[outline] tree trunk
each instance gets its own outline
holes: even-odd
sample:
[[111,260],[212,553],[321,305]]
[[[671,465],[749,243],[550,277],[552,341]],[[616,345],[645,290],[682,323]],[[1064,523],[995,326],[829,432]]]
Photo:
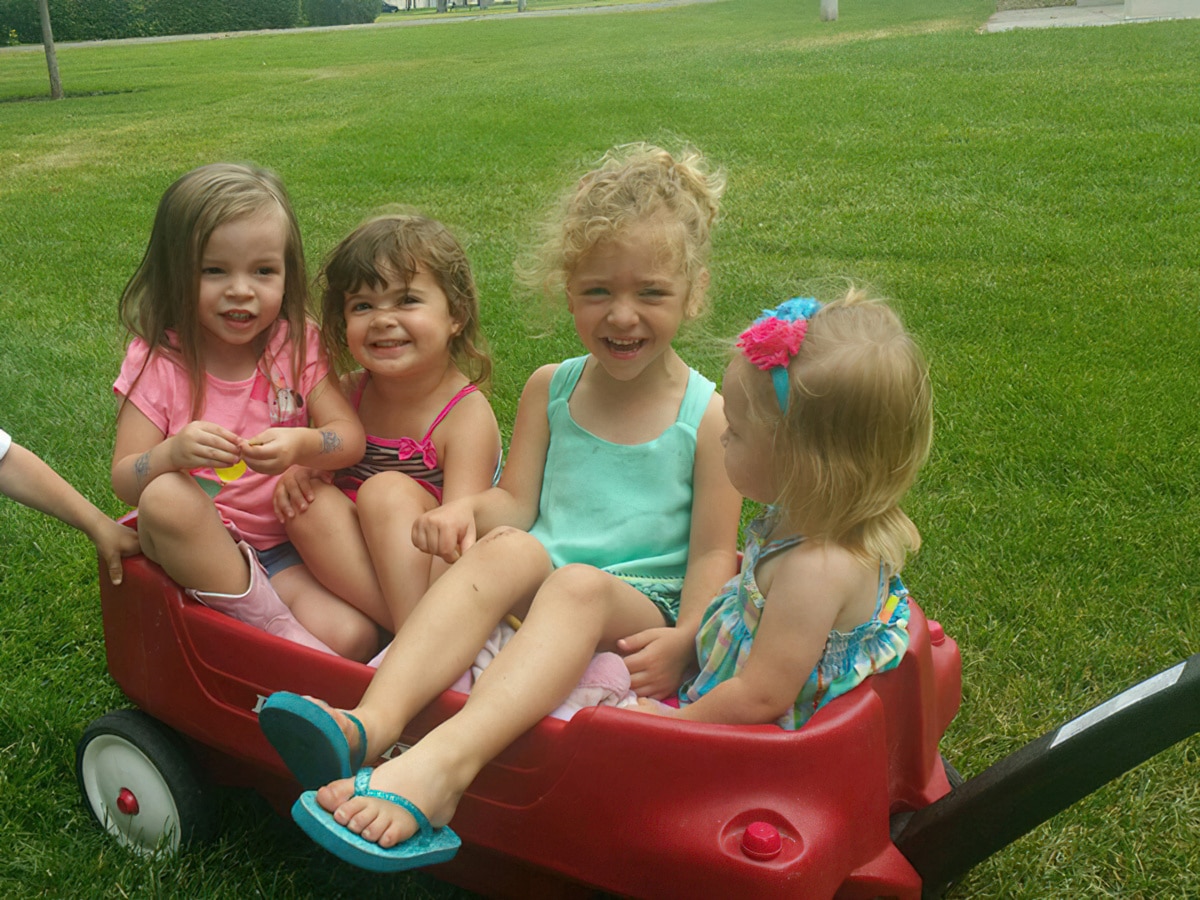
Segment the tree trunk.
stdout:
[[526,0],[518,0],[518,11],[520,12],[525,10],[526,6]]
[[48,5],[48,0],[38,0],[43,40],[49,73],[51,93],[52,99],[60,99],[64,97],[57,63]]
[[837,0],[821,0],[820,5],[820,17],[821,21],[836,21],[838,18],[838,4]]

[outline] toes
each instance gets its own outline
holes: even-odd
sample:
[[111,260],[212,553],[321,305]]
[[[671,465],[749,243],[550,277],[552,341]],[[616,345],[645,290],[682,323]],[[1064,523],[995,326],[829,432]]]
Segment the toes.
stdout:
[[392,822],[377,840],[380,847],[389,848],[398,844],[415,834],[415,830],[410,830],[407,823],[412,822],[411,817],[405,815],[402,819]]
[[385,848],[393,846],[412,836],[418,830],[415,822],[405,810],[391,803],[374,798],[354,797],[341,805],[333,813],[334,820],[352,832]]
[[327,812],[336,813],[354,794],[354,782],[352,777],[335,781],[320,788],[317,792],[317,801]]
[[353,832],[360,835],[366,840],[375,841],[386,823],[376,823],[380,818],[380,812],[375,804],[350,802],[341,806],[335,815],[335,819],[345,818],[345,826]]

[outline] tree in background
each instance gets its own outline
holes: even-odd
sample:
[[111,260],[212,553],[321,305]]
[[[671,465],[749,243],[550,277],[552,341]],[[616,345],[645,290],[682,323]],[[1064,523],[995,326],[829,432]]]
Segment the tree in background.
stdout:
[[64,97],[57,62],[48,4],[48,0],[38,0],[42,34],[49,73],[52,100]]

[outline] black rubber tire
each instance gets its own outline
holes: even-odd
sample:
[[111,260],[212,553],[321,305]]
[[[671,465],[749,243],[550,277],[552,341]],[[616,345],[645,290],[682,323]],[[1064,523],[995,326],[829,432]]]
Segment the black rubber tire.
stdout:
[[[186,744],[178,734],[152,717],[138,710],[118,710],[102,716],[86,728],[76,748],[76,776],[85,805],[98,823],[125,846],[141,854],[165,853],[171,855],[186,847],[210,838],[215,821],[213,801],[205,790],[205,781],[194,762]],[[119,798],[123,790],[127,792],[121,811]],[[136,809],[130,810],[130,796],[136,801]]]

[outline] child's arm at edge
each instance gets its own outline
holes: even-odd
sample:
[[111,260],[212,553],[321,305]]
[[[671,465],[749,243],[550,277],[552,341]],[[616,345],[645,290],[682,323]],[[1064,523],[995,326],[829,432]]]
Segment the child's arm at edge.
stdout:
[[96,547],[113,584],[120,584],[123,575],[121,557],[140,553],[140,547],[136,532],[116,523],[95,506],[34,453],[13,442],[4,458],[0,458],[0,492],[23,505],[52,516],[84,533]]

